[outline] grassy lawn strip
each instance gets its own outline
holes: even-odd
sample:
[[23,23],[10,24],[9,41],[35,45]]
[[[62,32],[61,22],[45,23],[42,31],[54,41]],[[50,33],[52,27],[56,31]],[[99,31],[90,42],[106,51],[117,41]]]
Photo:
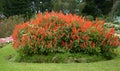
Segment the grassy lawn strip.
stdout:
[[88,63],[57,63],[59,64],[55,63],[23,63],[11,62],[15,59],[13,58],[9,60],[7,60],[11,57],[7,57],[11,55],[17,54],[10,44],[8,45],[7,45],[2,48],[0,48],[0,71],[120,71],[120,46],[118,49],[117,53],[119,53],[119,55],[115,58],[113,60],[103,61]]

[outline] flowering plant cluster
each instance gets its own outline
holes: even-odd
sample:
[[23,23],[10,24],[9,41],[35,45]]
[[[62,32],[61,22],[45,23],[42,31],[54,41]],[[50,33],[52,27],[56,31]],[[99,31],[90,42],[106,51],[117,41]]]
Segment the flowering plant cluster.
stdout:
[[0,43],[8,43],[13,41],[13,40],[11,36],[10,37],[2,38],[0,38]]
[[104,21],[99,21],[101,20],[97,19],[93,22],[88,20],[83,17],[75,15],[69,14],[64,15],[63,13],[49,12],[51,13],[46,12],[43,14],[39,13],[36,17],[36,19],[17,25],[14,30],[12,35],[13,39],[13,44],[15,49],[21,49],[20,53],[29,55],[36,54],[42,54],[54,52],[66,52],[77,53],[81,52],[89,54],[102,54],[110,52],[110,53],[114,52],[114,49],[118,47],[120,44],[118,37],[114,35],[115,31],[113,27],[109,29],[104,26]]

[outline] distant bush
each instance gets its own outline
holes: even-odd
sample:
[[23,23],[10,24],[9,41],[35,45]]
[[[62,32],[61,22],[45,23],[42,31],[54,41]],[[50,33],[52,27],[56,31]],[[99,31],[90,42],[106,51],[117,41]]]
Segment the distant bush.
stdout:
[[15,15],[17,16],[12,16],[1,21],[0,26],[0,38],[3,37],[1,38],[6,37],[7,37],[11,35],[13,31],[15,24],[16,26],[19,22],[20,23],[24,22],[24,18],[23,20],[22,16],[21,16]]
[[57,13],[53,12],[47,13],[47,12],[43,14],[38,14],[36,19],[26,22],[22,24],[18,24],[15,28],[13,33],[12,36],[14,40],[14,48],[18,50],[18,51],[22,56],[26,55],[30,56],[36,54],[49,55],[49,53],[64,53],[68,52],[73,53],[83,53],[91,55],[100,55],[104,56],[109,59],[110,57],[111,59],[113,52],[114,54],[114,49],[118,47],[120,43],[117,36],[114,35],[115,31],[114,28],[109,29],[105,27],[104,26],[104,21],[100,21],[97,19],[93,22],[79,16],[74,15],[70,14],[65,15],[61,13]]
[[83,10],[86,5],[86,2],[81,2],[78,0],[62,0],[56,1],[58,0],[52,0],[52,4],[53,6],[52,10],[57,12],[61,11],[66,14],[70,13],[74,14],[81,15]]
[[86,19],[93,21],[94,19],[94,17],[90,15],[89,15],[85,17],[87,18]]

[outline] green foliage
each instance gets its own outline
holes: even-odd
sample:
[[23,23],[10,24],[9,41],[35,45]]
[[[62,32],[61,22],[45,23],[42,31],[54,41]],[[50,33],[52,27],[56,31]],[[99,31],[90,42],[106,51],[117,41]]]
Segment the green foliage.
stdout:
[[105,59],[101,56],[92,55],[90,56],[85,54],[79,53],[75,54],[77,53],[73,54],[69,53],[51,53],[48,55],[39,55],[27,56],[23,56],[17,55],[15,61],[20,62],[36,63],[87,63],[100,61],[105,60],[107,59]]
[[115,18],[116,16],[120,16],[120,1],[118,0],[116,0],[112,8],[110,15],[111,19]]
[[[49,13],[52,9],[52,0],[38,0],[38,3],[36,0],[35,2],[37,5],[37,9],[38,7],[37,11],[40,10],[42,12],[48,11]],[[39,5],[39,3],[40,3],[40,4]]]
[[31,1],[29,0],[4,0],[4,8],[3,12],[5,16],[10,17],[8,16],[18,15],[22,15],[20,14],[24,15],[25,18],[28,19],[31,17],[32,13],[30,6],[31,6]]
[[2,21],[0,24],[0,38],[11,36],[12,33],[15,26],[16,25],[19,23],[25,22],[24,21],[24,20],[21,16],[15,15],[17,16],[12,16],[3,20]]
[[82,12],[83,14],[87,15],[91,15],[95,17],[106,15],[108,15],[108,13],[110,13],[113,3],[113,1],[111,0],[107,1],[109,0],[86,0],[86,5]]
[[94,0],[96,5],[97,5],[97,7],[100,11],[101,9],[101,14],[106,15],[108,15],[110,12],[113,5],[113,0]]
[[89,15],[84,17],[86,17],[86,19],[93,21],[94,19],[95,18],[91,15]]
[[0,48],[2,48],[4,46],[1,42],[0,44]]
[[3,0],[1,0],[0,3],[0,12],[4,11],[3,10]]
[[69,13],[80,15],[81,15],[81,13],[85,5],[86,5],[85,2],[81,2],[76,0],[58,0],[60,1],[56,0],[53,0],[52,3],[53,5],[53,9],[51,10],[59,12],[60,11],[61,11],[66,14]]

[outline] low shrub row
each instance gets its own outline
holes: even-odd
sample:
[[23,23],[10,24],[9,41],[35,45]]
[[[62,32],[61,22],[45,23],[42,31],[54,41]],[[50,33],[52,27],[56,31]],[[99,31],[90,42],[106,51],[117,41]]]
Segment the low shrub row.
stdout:
[[116,49],[120,44],[118,37],[114,35],[115,31],[114,28],[109,29],[104,26],[104,21],[101,21],[97,19],[93,22],[86,19],[80,16],[69,14],[64,15],[64,14],[60,12],[61,13],[49,12],[51,13],[46,12],[43,14],[39,13],[36,17],[37,18],[22,24],[17,25],[14,30],[12,35],[14,42],[13,44],[15,49],[23,56],[27,55],[30,56],[37,54],[41,55],[41,54],[45,55],[49,55],[49,53],[64,53],[68,52],[73,53],[83,53],[91,55],[101,55],[109,59],[110,58],[111,58],[114,53],[114,49]]
[[95,55],[90,56],[86,54],[80,53],[82,54],[78,53],[74,53],[76,54],[70,53],[61,53],[53,54],[55,53],[50,53],[50,54],[46,56],[47,55],[40,55],[26,56],[21,56],[17,55],[15,58],[10,56],[9,57],[8,61],[9,60],[13,60],[17,62],[21,62],[34,63],[87,63],[101,61],[106,60],[104,57]]

